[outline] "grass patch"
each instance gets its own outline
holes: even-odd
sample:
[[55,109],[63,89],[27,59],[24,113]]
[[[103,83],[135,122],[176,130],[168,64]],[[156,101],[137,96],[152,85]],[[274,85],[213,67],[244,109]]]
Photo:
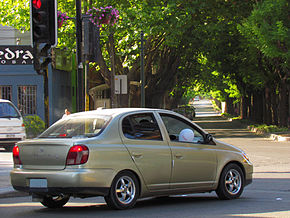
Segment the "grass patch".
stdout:
[[275,125],[258,124],[253,124],[255,125],[250,125],[250,128],[254,128],[262,132],[267,133],[271,133],[280,132],[278,133],[288,132],[289,130],[289,128],[285,127],[279,127]]

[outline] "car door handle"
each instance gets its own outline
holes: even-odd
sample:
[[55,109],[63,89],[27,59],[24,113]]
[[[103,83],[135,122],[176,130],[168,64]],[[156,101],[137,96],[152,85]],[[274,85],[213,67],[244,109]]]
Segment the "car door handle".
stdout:
[[178,153],[174,155],[176,156],[175,157],[178,159],[183,159],[183,155],[179,153]]
[[132,154],[133,158],[142,158],[143,157],[142,153],[138,153],[134,152]]

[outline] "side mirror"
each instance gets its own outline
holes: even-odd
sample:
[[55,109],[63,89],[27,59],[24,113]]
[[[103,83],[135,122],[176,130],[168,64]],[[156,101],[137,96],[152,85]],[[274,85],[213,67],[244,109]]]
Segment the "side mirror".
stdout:
[[177,137],[174,135],[169,135],[171,141],[173,141],[177,140]]
[[208,144],[215,144],[213,141],[213,136],[211,134],[207,134],[205,137],[205,143]]

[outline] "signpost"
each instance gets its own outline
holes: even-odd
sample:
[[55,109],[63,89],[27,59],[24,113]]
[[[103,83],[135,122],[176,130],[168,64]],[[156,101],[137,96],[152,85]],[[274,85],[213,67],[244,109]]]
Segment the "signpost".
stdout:
[[115,87],[114,92],[117,96],[117,105],[118,107],[122,107],[122,97],[123,95],[127,95],[128,91],[127,75],[115,75],[114,86]]

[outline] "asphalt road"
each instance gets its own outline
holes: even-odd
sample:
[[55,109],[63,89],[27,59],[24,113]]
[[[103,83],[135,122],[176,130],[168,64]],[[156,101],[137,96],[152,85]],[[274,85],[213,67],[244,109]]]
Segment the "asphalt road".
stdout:
[[[217,199],[215,193],[196,194],[183,196],[173,196],[166,198],[143,199],[137,202],[136,207],[130,210],[122,211],[113,211],[108,208],[101,197],[84,199],[71,199],[69,203],[62,209],[49,209],[45,208],[39,203],[31,202],[31,197],[20,197],[0,198],[0,211],[2,217],[65,217],[159,217],[265,217],[290,217],[290,142],[278,142],[258,136],[246,130],[245,126],[236,121],[232,122],[222,118],[212,109],[211,104],[207,101],[199,101],[194,103],[197,108],[197,116],[194,121],[211,133],[218,139],[236,146],[244,150],[248,155],[254,166],[254,180],[252,184],[246,187],[242,196],[238,200],[222,201]],[[0,160],[9,153],[0,151]],[[5,172],[1,170],[3,167],[1,164],[0,169],[1,179]]]

